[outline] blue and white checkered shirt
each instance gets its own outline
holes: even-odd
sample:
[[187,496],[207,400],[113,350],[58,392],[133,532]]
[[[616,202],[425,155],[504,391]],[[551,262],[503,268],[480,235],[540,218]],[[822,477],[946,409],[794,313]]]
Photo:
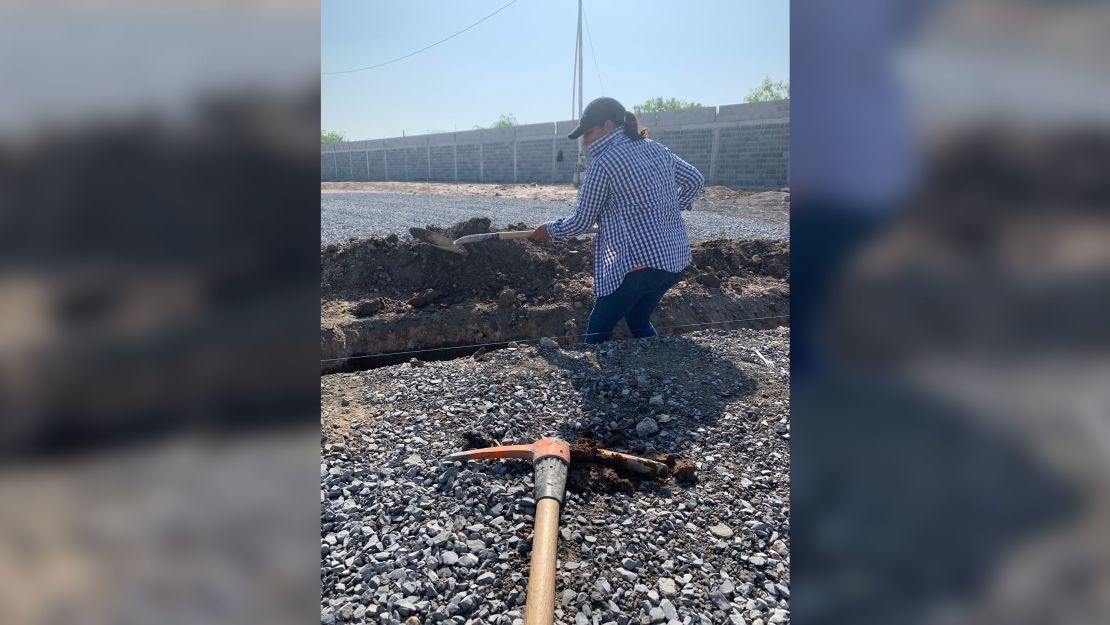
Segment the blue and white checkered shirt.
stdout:
[[595,243],[595,294],[600,297],[611,294],[619,287],[627,273],[635,267],[642,266],[678,273],[692,262],[691,250],[681,211],[689,209],[704,183],[703,174],[661,144],[650,140],[631,140],[619,127],[588,147],[591,163],[582,180],[575,212],[571,217],[558,219],[547,224],[548,235],[553,238],[571,237],[583,233],[597,223],[600,227]]

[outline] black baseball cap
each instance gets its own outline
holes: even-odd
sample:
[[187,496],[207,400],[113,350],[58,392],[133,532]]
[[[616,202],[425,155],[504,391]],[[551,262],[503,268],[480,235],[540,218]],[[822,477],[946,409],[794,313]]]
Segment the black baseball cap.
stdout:
[[571,139],[577,139],[592,127],[602,125],[607,121],[612,121],[618,126],[623,124],[626,110],[620,102],[612,98],[606,97],[601,97],[590,102],[585,108],[578,125],[567,137]]

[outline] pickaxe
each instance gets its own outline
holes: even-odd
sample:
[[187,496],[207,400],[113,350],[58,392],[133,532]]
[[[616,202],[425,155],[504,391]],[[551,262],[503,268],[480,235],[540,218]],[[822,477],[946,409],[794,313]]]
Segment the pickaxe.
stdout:
[[[560,438],[548,437],[531,444],[494,447],[459,452],[447,456],[448,461],[460,461],[488,458],[513,458],[531,461],[534,468],[535,498],[536,506],[534,533],[532,545],[532,556],[525,611],[525,625],[552,625],[554,617],[555,579],[560,511],[564,498],[568,469],[572,459],[570,444]],[[608,450],[592,448],[576,461],[591,460],[654,478],[663,477],[669,474],[669,467],[664,463]]]

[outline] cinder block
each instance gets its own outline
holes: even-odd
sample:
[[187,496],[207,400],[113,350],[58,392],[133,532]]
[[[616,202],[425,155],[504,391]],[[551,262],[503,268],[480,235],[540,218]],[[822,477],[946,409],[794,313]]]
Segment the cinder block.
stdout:
[[556,121],[556,134],[559,139],[564,139],[578,126],[578,122],[575,120]]
[[674,111],[665,111],[657,113],[655,124],[662,127],[692,124],[713,123],[716,119],[717,111],[716,107],[702,107],[704,108],[689,109]]
[[532,138],[550,138],[554,135],[555,129],[555,123],[544,123],[515,126],[515,136],[517,140]]
[[515,128],[511,127],[505,128],[493,128],[481,130],[483,143],[501,143],[514,141],[515,135]]
[[368,175],[369,180],[385,180],[385,150],[378,150],[368,151],[369,170]]
[[720,106],[718,114],[718,122],[729,122],[768,119],[780,119],[789,118],[789,100],[781,100],[783,101],[747,103]]
[[456,144],[462,145],[465,144],[477,144],[482,142],[482,130],[471,130],[469,131],[462,131],[455,133]]
[[351,153],[346,151],[335,153],[336,165],[336,179],[340,181],[348,181],[353,180],[351,168]]
[[434,146],[451,145],[455,143],[455,137],[456,133],[453,132],[449,133],[440,133],[428,135],[427,134],[428,144]]

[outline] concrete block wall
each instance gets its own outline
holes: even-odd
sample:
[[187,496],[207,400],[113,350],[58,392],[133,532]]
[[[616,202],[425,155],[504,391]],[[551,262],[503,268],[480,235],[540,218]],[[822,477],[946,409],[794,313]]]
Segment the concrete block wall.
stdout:
[[[572,181],[578,153],[578,141],[565,138],[577,123],[567,120],[550,123],[322,145],[320,178],[325,181],[360,180],[514,182],[564,183]],[[638,116],[641,124],[649,129],[651,139],[660,142],[701,171],[709,184],[755,189],[779,188],[789,185],[789,100],[651,113]]]

